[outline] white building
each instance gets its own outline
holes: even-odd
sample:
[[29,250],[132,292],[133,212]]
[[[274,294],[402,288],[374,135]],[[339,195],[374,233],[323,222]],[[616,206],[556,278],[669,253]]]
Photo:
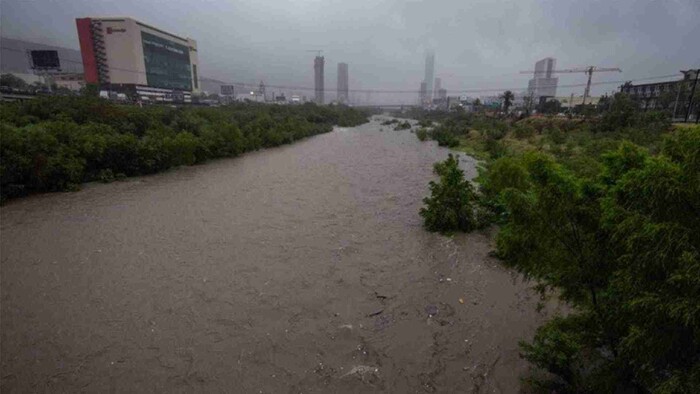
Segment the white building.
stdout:
[[147,95],[151,92],[169,91],[173,95],[187,96],[192,92],[200,92],[197,47],[196,40],[176,35],[127,17],[88,17],[76,19],[77,27],[86,82],[121,90],[130,89],[139,95]]

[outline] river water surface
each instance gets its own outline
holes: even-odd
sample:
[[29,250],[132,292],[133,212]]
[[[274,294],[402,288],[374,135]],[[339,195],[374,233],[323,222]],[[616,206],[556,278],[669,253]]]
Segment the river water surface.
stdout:
[[[448,151],[430,142],[421,142],[409,131],[383,130],[377,120],[357,128],[342,128],[286,146],[122,182],[87,185],[80,192],[40,195],[7,203],[1,210],[1,392],[194,392],[305,393],[516,392],[528,365],[518,357],[517,340],[530,337],[544,317],[535,312],[537,298],[519,278],[487,255],[493,247],[485,233],[448,237],[424,231],[419,213],[435,161],[446,158]],[[473,161],[463,162],[469,176],[476,175]]]

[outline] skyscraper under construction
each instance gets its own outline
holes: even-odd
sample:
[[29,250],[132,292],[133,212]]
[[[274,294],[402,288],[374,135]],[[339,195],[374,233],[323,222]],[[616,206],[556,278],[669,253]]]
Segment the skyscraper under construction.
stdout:
[[348,101],[348,93],[349,89],[348,84],[348,67],[347,63],[338,63],[337,76],[337,101],[342,104],[346,104]]
[[315,90],[315,100],[316,104],[320,105],[324,104],[324,56],[316,56],[314,62],[314,68]]

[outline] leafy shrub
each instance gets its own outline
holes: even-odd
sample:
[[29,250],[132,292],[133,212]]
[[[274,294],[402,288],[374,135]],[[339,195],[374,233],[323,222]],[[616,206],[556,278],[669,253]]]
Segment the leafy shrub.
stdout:
[[452,133],[452,132],[446,129],[443,125],[433,130],[431,134],[432,138],[437,141],[439,146],[455,147],[459,145],[459,141]]
[[427,140],[429,136],[428,131],[426,128],[422,127],[421,128],[417,130],[416,134],[417,138],[421,141],[425,141]]
[[[533,341],[522,345],[523,355],[531,362],[552,375],[531,382],[538,388],[558,392],[700,392],[700,285],[700,221],[697,214],[700,200],[700,129],[679,130],[666,138],[659,155],[653,156],[648,150],[625,141],[617,150],[603,154],[602,169],[598,177],[580,178],[546,155],[529,152],[522,162],[527,175],[520,187],[502,189],[499,196],[508,215],[497,237],[497,252],[504,262],[539,282],[539,290],[556,289],[559,297],[574,307],[573,313],[555,319],[538,329]],[[495,191],[496,179],[487,183]]]
[[429,187],[432,195],[423,200],[425,207],[421,208],[420,214],[424,219],[424,226],[431,231],[447,232],[454,231],[471,231],[481,226],[477,197],[474,187],[469,181],[465,180],[463,171],[459,169],[459,158],[449,154],[448,159],[444,162],[435,165],[435,170],[440,176],[439,182],[430,182]]
[[395,130],[404,130],[409,129],[412,127],[409,121],[404,121],[400,123],[399,124],[398,122],[394,129]]

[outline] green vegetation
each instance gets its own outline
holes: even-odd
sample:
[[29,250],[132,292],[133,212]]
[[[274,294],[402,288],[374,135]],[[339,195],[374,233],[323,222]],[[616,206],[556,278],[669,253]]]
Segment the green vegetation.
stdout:
[[459,167],[459,158],[450,154],[445,162],[435,164],[434,170],[440,177],[439,182],[430,182],[429,186],[432,196],[424,198],[425,207],[421,209],[420,214],[424,219],[425,226],[428,230],[444,232],[457,231],[470,231],[480,227],[482,216],[477,204],[476,192],[472,184],[464,178],[464,173]]
[[425,141],[428,139],[429,135],[429,133],[427,129],[423,127],[421,127],[416,131],[416,135],[420,141]]
[[282,106],[251,104],[238,104],[222,107],[188,107],[178,108],[161,106],[139,107],[118,105],[91,97],[53,97],[39,98],[22,103],[3,103],[0,107],[0,185],[3,199],[34,192],[72,190],[84,182],[96,180],[109,181],[127,176],[155,173],[176,166],[200,163],[210,159],[235,156],[247,151],[286,144],[305,137],[330,131],[333,125],[354,126],[367,121],[367,114],[347,107],[322,107],[309,104],[298,106]]
[[397,122],[396,126],[395,126],[394,130],[404,130],[411,129],[412,126],[411,126],[410,122],[406,121],[402,121],[404,122]]
[[700,393],[700,127],[672,128],[663,114],[639,111],[626,97],[617,95],[602,116],[586,121],[562,119],[532,118],[515,122],[460,114],[448,115],[439,120],[442,130],[460,140],[459,148],[476,150],[485,161],[479,177],[480,190],[476,194],[471,185],[441,178],[439,185],[450,184],[449,194],[431,184],[431,195],[421,213],[428,229],[435,230],[468,228],[454,225],[454,221],[439,221],[423,212],[453,212],[468,200],[472,207],[488,207],[491,219],[501,227],[496,238],[496,253],[504,263],[534,280],[543,296],[555,294],[572,308],[568,314],[554,318],[539,328],[533,340],[522,342],[522,355],[539,370],[525,381],[534,392],[581,393],[621,392]]

